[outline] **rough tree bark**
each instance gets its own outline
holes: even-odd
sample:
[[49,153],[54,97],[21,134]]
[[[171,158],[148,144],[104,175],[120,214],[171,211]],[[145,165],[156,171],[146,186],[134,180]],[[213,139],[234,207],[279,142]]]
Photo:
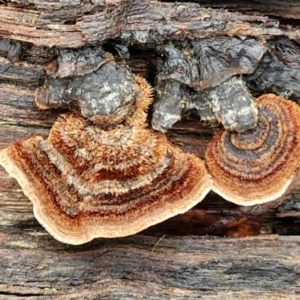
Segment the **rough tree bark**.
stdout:
[[[271,209],[262,215],[250,216],[211,193],[204,202],[185,215],[179,216],[149,229],[138,235],[117,239],[99,239],[82,246],[67,246],[56,241],[34,220],[31,204],[15,181],[0,167],[0,299],[221,299],[299,299],[300,287],[299,240],[299,195],[294,194],[279,209]],[[36,134],[46,136],[55,120],[64,110],[39,111],[34,104],[34,90],[43,83],[46,75],[45,66],[55,58],[57,49],[67,47],[76,48],[94,44],[102,45],[115,54],[116,50],[112,45],[124,44],[129,47],[136,47],[126,62],[134,73],[142,74],[155,84],[156,70],[152,68],[159,59],[153,55],[152,46],[170,41],[179,42],[219,36],[251,36],[263,42],[271,38],[284,35],[295,42],[299,42],[299,32],[297,27],[283,25],[299,18],[297,1],[289,1],[284,5],[275,1],[269,1],[267,8],[263,2],[229,1],[225,4],[220,1],[193,1],[211,7],[228,7],[231,11],[207,9],[196,3],[168,3],[153,1],[41,1],[30,0],[26,1],[0,1],[0,39],[0,72],[0,149],[4,148],[17,139],[25,139]],[[213,129],[194,120],[187,120],[177,124],[167,133],[169,138],[186,151],[190,151],[203,158],[206,146],[213,134]],[[269,19],[266,15],[281,18],[283,26],[278,26],[278,19]]]

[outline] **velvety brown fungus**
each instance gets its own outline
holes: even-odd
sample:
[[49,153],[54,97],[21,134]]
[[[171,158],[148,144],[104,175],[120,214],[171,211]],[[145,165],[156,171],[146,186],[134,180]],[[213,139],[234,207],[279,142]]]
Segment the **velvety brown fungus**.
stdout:
[[220,130],[215,136],[208,146],[206,153],[207,168],[213,179],[213,190],[227,200],[242,205],[254,205],[280,199],[295,188],[299,188],[299,179],[300,133],[300,110],[297,104],[293,102],[271,94],[265,94],[257,99],[258,113],[258,122],[257,127],[242,133],[231,132],[226,130]]
[[32,202],[37,220],[57,239],[63,242],[73,244],[81,244],[98,237],[117,237],[131,235],[173,216],[185,212],[202,200],[211,189],[211,180],[202,161],[194,155],[185,153],[169,142],[164,134],[147,129],[145,121],[146,115],[145,111],[151,101],[151,89],[144,79],[137,77],[136,82],[141,87],[136,97],[134,113],[122,124],[107,128],[75,113],[68,114],[59,118],[51,130],[48,138],[34,137],[24,141],[18,141],[0,152],[0,162],[6,169],[10,175],[17,179],[25,194]]

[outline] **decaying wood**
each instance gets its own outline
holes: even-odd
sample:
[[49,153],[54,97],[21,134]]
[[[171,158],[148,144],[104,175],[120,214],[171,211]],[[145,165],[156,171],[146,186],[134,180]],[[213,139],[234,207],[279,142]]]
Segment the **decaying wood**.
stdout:
[[0,253],[2,258],[0,262],[1,271],[0,299],[17,299],[21,296],[30,299],[200,299],[219,299],[223,297],[227,299],[297,299],[300,290],[299,273],[299,238],[273,236],[251,237],[240,239],[233,239],[198,237],[173,237],[161,235],[155,236],[138,235],[120,239],[98,240],[80,247],[69,247],[54,241],[39,228],[35,230],[11,229],[1,233]]
[[87,1],[61,4],[59,3],[45,2],[40,5],[36,0],[29,8],[20,9],[13,6],[0,6],[1,21],[0,19],[1,37],[9,38],[31,43],[42,46],[71,47],[79,47],[88,43],[103,42],[109,39],[126,38],[128,42],[138,42],[142,43],[151,42],[159,43],[174,38],[182,40],[187,38],[196,39],[220,35],[246,35],[263,37],[285,35],[295,39],[299,38],[298,32],[285,28],[279,29],[276,21],[272,21],[267,17],[244,15],[238,13],[208,9],[201,7],[197,4],[169,3],[163,3],[156,1],[143,0],[125,1],[120,0],[116,1]]
[[[99,239],[79,247],[64,245],[56,241],[34,220],[31,203],[23,194],[18,184],[0,166],[0,299],[145,299],[294,299],[298,299],[300,291],[299,237],[285,235],[299,235],[299,194],[294,194],[277,209],[271,209],[264,213],[244,211],[229,203],[212,193],[192,211],[150,228],[139,235],[118,239]],[[261,1],[249,4],[249,1],[229,1],[220,4],[216,1],[197,1],[205,6],[235,8],[232,12],[201,7],[195,3],[164,3],[144,0],[124,1],[52,1],[24,0],[18,1],[0,1],[0,149],[4,148],[17,139],[26,139],[34,135],[46,136],[55,120],[64,110],[39,111],[34,104],[34,94],[36,87],[42,85],[46,76],[46,71],[57,56],[60,48],[69,47],[73,48],[102,43],[117,56],[125,60],[134,73],[144,75],[153,85],[160,60],[153,50],[157,44],[173,41],[182,45],[187,40],[224,36],[253,37],[268,49],[267,55],[272,56],[272,38],[285,35],[294,43],[291,52],[275,52],[288,65],[277,64],[286,71],[285,78],[298,76],[298,67],[293,64],[300,34],[295,26],[279,26],[275,17],[297,19],[300,15],[298,1],[289,1],[289,6],[272,0],[266,4]],[[192,120],[178,123],[167,133],[169,138],[183,149],[203,158],[206,147],[215,130],[195,120],[191,114]],[[126,48],[134,49],[127,58]],[[262,63],[268,66],[269,60],[265,57]],[[229,236],[229,238],[213,237],[207,235]],[[261,236],[238,238],[242,236],[257,235]],[[236,12],[252,12],[247,15]],[[259,74],[263,73],[263,65],[259,70]]]

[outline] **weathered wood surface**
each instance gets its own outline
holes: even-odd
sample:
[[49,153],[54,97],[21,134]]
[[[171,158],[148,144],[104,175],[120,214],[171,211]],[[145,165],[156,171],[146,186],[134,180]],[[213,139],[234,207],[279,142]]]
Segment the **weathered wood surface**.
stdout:
[[252,14],[250,13],[254,11],[259,14],[266,15],[273,17],[275,16],[286,19],[299,19],[300,8],[298,0],[286,1],[283,5],[283,2],[279,0],[271,0],[267,2],[263,0],[249,1],[230,0],[228,1],[217,0],[213,1],[207,0],[196,0],[192,2],[196,2],[205,7],[218,8],[223,7],[221,8]]
[[71,47],[80,47],[88,43],[103,42],[109,39],[125,39],[129,42],[138,42],[142,43],[151,42],[159,43],[172,39],[196,39],[222,35],[245,35],[265,37],[272,36],[286,35],[297,40],[299,36],[299,32],[284,28],[278,28],[278,23],[264,16],[246,15],[232,12],[212,10],[201,7],[197,4],[167,3],[156,1],[143,0],[125,1],[119,0],[117,1],[79,1],[62,3],[58,1],[51,2],[43,1],[19,1],[23,8],[7,5],[0,5],[0,35],[5,38],[9,38],[31,43],[42,46]]
[[300,285],[299,238],[273,236],[251,237],[240,239],[229,239],[206,237],[170,237],[161,235],[156,237],[141,235],[120,239],[98,240],[80,247],[69,247],[54,241],[38,227],[36,231],[16,229],[1,231],[0,264],[0,299],[79,299],[222,299],[281,299],[299,299]]
[[[0,299],[224,299],[299,299],[300,289],[299,240],[299,194],[292,195],[288,203],[277,210],[273,209],[260,216],[249,216],[212,193],[196,209],[147,230],[139,235],[120,239],[99,239],[79,247],[64,245],[56,241],[34,220],[31,204],[23,194],[17,183],[0,166]],[[5,58],[0,57],[0,149],[4,148],[17,139],[25,139],[36,134],[46,136],[53,123],[62,110],[39,111],[34,104],[34,91],[45,79],[44,64],[50,61],[53,54],[51,47],[77,47],[114,39],[123,39],[130,43],[161,43],[167,40],[197,39],[222,35],[254,36],[261,40],[284,34],[299,42],[299,34],[296,27],[277,27],[277,21],[253,14],[243,15],[235,12],[217,11],[203,8],[191,3],[161,3],[157,1],[99,1],[23,1],[0,1],[0,37],[22,41],[22,56],[17,52],[6,55],[0,52]],[[168,134],[169,138],[184,149],[202,157],[214,130],[198,122],[185,122],[176,125]],[[277,1],[270,1],[268,5],[274,5],[273,16],[298,19],[296,1],[290,1],[291,6],[278,5]],[[147,69],[147,58],[143,52],[138,60],[127,61],[135,73],[142,74],[154,82],[153,70]],[[233,1],[228,1],[220,6],[247,12],[256,10],[267,16],[265,5],[258,1],[241,7]],[[231,236],[228,238],[205,236],[210,234]],[[261,236],[238,238],[242,236],[255,235],[260,232]],[[209,5],[215,7],[220,4],[216,2]],[[133,32],[137,25],[141,31]]]

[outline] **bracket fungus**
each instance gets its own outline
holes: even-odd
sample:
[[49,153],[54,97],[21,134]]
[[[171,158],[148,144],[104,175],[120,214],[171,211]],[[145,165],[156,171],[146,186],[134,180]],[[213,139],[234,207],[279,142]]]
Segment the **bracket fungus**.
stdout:
[[284,36],[280,36],[268,40],[266,44],[267,48],[266,52],[260,61],[255,71],[245,77],[248,87],[254,95],[268,92],[269,93],[274,93],[283,97],[299,101],[300,97],[300,48],[299,43],[291,40]]
[[244,206],[260,204],[281,199],[293,190],[300,187],[299,175],[300,137],[300,109],[297,104],[293,102],[272,94],[265,94],[257,99],[258,113],[258,123],[257,127],[242,133],[231,132],[226,130],[220,130],[215,136],[208,146],[206,153],[206,159],[208,171],[211,175],[213,180],[213,190],[225,199],[231,202]]
[[220,123],[227,129],[241,132],[245,131],[256,126],[257,122],[257,109],[255,100],[249,92],[244,81],[240,78],[234,76],[216,87],[197,92],[190,90],[176,81],[168,81],[160,83],[161,90],[157,91],[160,99],[155,102],[152,123],[152,127],[157,130],[164,132],[173,126],[174,123],[181,119],[182,114],[192,109],[196,109],[202,121],[208,122],[211,126]]
[[147,128],[146,123],[146,110],[152,99],[150,85],[142,78],[136,76],[135,81],[140,89],[135,95],[135,112],[122,123],[108,127],[102,122],[93,122],[94,118],[83,117],[78,113],[71,113],[61,116],[54,125],[47,139],[37,136],[24,141],[18,141],[0,152],[0,162],[12,177],[17,179],[25,194],[32,202],[37,220],[59,241],[71,244],[81,244],[98,237],[119,237],[133,234],[178,214],[185,212],[202,200],[211,189],[211,180],[202,161],[194,155],[185,153],[168,141],[165,135]]

